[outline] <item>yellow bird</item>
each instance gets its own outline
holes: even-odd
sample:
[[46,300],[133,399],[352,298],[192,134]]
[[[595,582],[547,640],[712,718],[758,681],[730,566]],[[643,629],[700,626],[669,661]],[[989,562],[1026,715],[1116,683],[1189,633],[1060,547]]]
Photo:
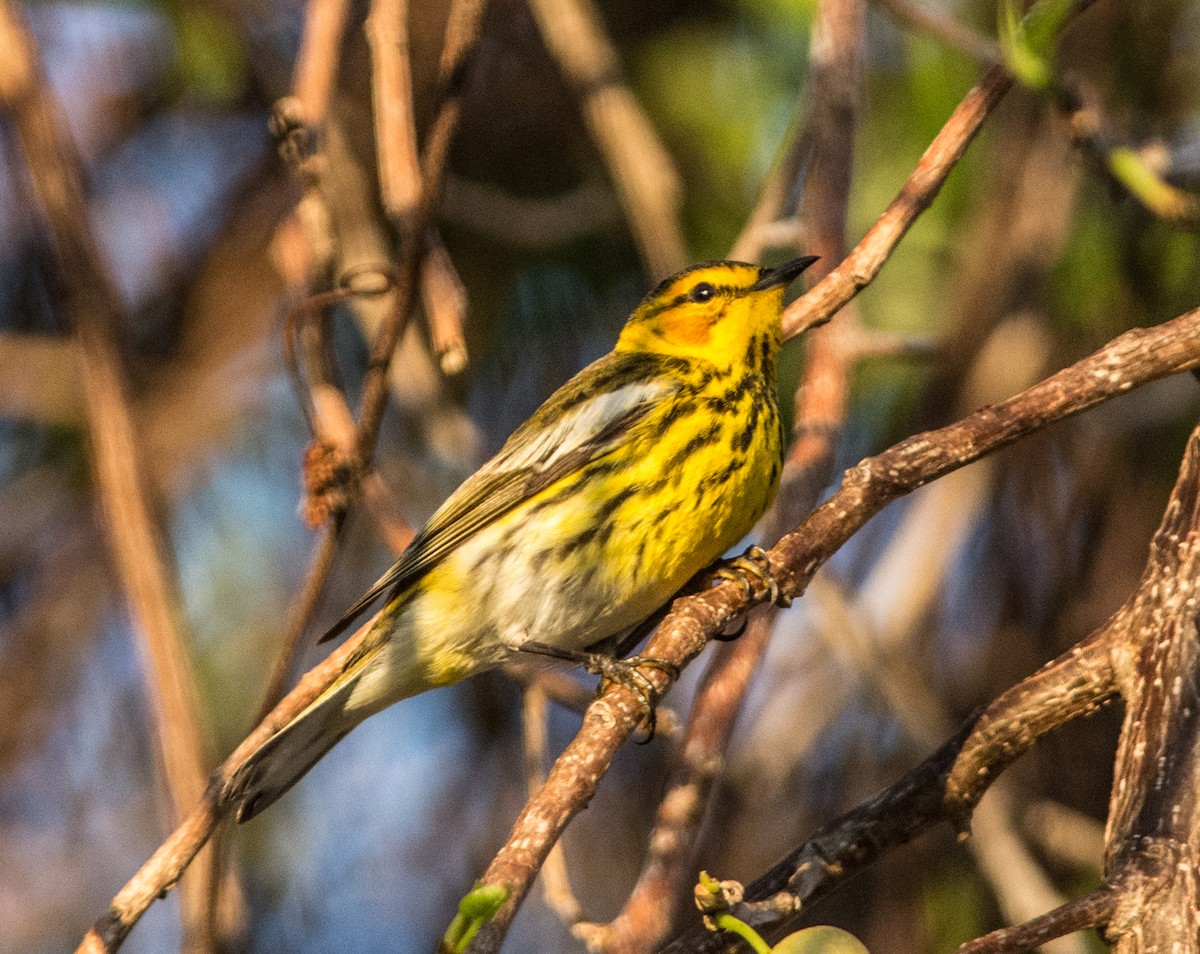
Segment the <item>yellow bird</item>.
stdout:
[[435,513],[392,568],[353,606],[329,635],[339,633],[381,596],[386,598],[336,680],[322,695],[257,749],[232,777],[223,794],[244,822],[272,803],[361,720],[400,700],[497,666],[528,646],[543,644],[571,655],[627,633],[665,604],[685,583],[746,535],[771,503],[781,475],[783,440],[775,387],[784,290],[814,260],[807,256],[772,269],[728,260],[701,264],[661,282],[629,317],[612,352],[586,368],[555,392]]

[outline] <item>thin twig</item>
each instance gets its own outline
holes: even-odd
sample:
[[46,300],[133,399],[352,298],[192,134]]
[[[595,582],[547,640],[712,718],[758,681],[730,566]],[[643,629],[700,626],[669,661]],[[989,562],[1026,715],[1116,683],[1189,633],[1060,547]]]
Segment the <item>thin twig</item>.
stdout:
[[872,281],[918,216],[930,205],[986,118],[1012,86],[1012,81],[1003,68],[995,66],[965,97],[931,143],[896,197],[847,257],[817,285],[790,305],[784,312],[784,337],[789,340],[809,328],[824,323]]
[[[349,488],[351,493],[365,482],[384,412],[388,390],[388,370],[391,358],[404,331],[413,304],[419,266],[424,250],[423,237],[431,222],[450,143],[459,120],[464,67],[476,41],[486,0],[457,0],[451,12],[439,75],[446,86],[445,96],[436,117],[426,153],[423,192],[410,221],[412,231],[405,236],[397,275],[394,281],[392,309],[373,341],[363,390],[361,414],[354,439]],[[302,596],[272,668],[262,710],[271,708],[286,680],[310,613],[317,605],[334,556],[344,519],[339,515],[315,548],[301,588]]]
[[292,89],[300,108],[300,117],[307,127],[318,130],[324,125],[336,86],[342,46],[350,5],[349,0],[309,0],[305,13],[305,25],[294,69]]
[[1108,921],[1116,907],[1117,893],[1112,887],[1106,885],[1082,897],[1071,901],[1026,923],[992,932],[959,947],[956,954],[1016,954],[1047,945],[1051,941],[1071,933],[1096,927]]
[[344,670],[370,625],[369,621],[351,637],[305,674],[263,721],[251,731],[213,775],[198,804],[114,898],[108,911],[90,929],[77,949],[77,954],[115,953],[151,904],[173,888],[229,811],[229,806],[221,803],[220,794],[236,769],[269,738],[295,717],[333,683]]
[[[329,209],[321,194],[318,155],[323,149],[325,123],[336,86],[349,7],[349,0],[311,0],[305,12],[304,28],[293,74],[292,96],[278,101],[272,121],[282,152],[305,191],[291,221],[297,226],[289,231],[303,237],[292,243],[294,249],[303,246],[305,267],[299,277],[305,289],[311,288],[333,257],[335,243]],[[313,547],[266,681],[256,720],[260,721],[283,697],[301,640],[319,604],[338,550],[345,521],[344,509],[332,512]],[[294,383],[300,390],[301,404],[315,437],[320,438],[313,400],[307,400],[295,353],[296,340],[305,334],[302,318],[346,293],[340,290],[302,302],[289,325],[301,325],[294,335],[285,329],[285,351],[292,366]]]
[[[373,0],[366,28],[371,53],[373,97],[380,190],[383,207],[400,236],[404,234],[419,203],[421,191],[421,171],[417,139],[408,38],[408,0]],[[421,295],[434,353],[446,375],[459,374],[466,366],[467,355],[463,329],[467,304],[465,289],[435,228],[430,228],[420,272]]]
[[[526,779],[529,793],[533,795],[545,782],[545,764],[548,745],[547,729],[548,707],[548,695],[537,681],[526,686],[524,693],[522,723],[524,730]],[[582,908],[571,887],[564,851],[561,843],[556,843],[541,871],[545,903],[566,925],[576,924],[582,916]]]
[[379,172],[380,196],[385,212],[394,220],[405,221],[417,207],[421,190],[421,172],[415,123],[408,27],[408,0],[372,0],[365,27],[371,54],[372,91],[376,131],[375,140]]
[[339,548],[341,519],[322,525],[318,533],[318,538],[312,549],[299,594],[293,600],[284,631],[259,707],[255,722],[260,722],[284,696],[291,676],[291,662],[295,657],[302,638],[320,603],[326,581],[331,570]]
[[405,327],[414,301],[420,266],[444,175],[449,149],[460,119],[466,67],[477,42],[486,0],[453,0],[438,72],[443,97],[432,125],[422,157],[422,193],[403,239],[392,311],[372,344],[362,396],[362,411],[359,419],[356,453],[359,466],[364,467],[371,461],[386,405],[388,366]]
[[467,301],[466,290],[439,235],[431,230],[428,247],[421,266],[421,299],[429,330],[431,346],[444,374],[451,376],[461,373],[465,369],[468,358],[464,329]]
[[[1045,912],[1059,910],[1070,903],[1054,885],[1043,868],[1032,855],[1017,831],[1012,815],[1015,797],[1008,778],[1001,778],[992,785],[988,798],[983,800],[974,812],[969,846],[979,868],[990,884],[1003,917],[1008,923],[1026,925],[1046,916]],[[1068,937],[1070,929],[1058,935],[1050,934],[1042,941],[1044,954],[1088,954],[1089,947],[1083,937]]]

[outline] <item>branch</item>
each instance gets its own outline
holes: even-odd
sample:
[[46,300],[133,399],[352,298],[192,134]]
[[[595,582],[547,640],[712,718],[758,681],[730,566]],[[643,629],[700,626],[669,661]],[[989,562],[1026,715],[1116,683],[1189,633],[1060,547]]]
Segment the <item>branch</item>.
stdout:
[[916,3],[911,3],[906,0],[873,0],[877,5],[883,8],[896,23],[927,34],[989,66],[1001,61],[1001,52],[998,44],[990,38],[981,34],[950,17],[928,11]]
[[[418,206],[422,188],[420,161],[418,151],[408,34],[408,0],[373,0],[365,26],[370,49],[376,149],[381,202],[387,215],[401,236]],[[430,228],[420,276],[421,295],[434,353],[445,375],[459,374],[466,366],[467,356],[463,327],[467,304],[465,290],[436,229]]]
[[1195,675],[1200,668],[1200,634],[1197,629],[1195,587],[1200,575],[1200,430],[1198,426],[1189,442],[1180,475],[1151,548],[1150,561],[1128,613],[1129,625],[1112,648],[1115,673],[1125,705],[1125,716],[1118,745],[1106,835],[1105,881],[1118,887],[1116,908],[1106,932],[1117,954],[1144,954],[1168,950],[1194,954],[1200,949],[1197,899],[1200,895],[1200,685]]
[[787,341],[807,329],[826,322],[871,282],[918,216],[930,205],[986,118],[1012,86],[1012,81],[1003,68],[996,66],[964,98],[930,145],[896,197],[846,259],[817,285],[790,305],[784,312],[784,337]]
[[[534,682],[524,688],[522,719],[527,787],[531,795],[544,784],[544,765],[548,744],[548,696],[540,683]],[[573,925],[582,918],[582,908],[572,889],[564,851],[560,841],[551,851],[541,872],[545,903],[565,924]]]
[[362,398],[362,411],[359,419],[356,451],[359,467],[365,467],[371,460],[386,404],[388,366],[402,334],[413,303],[428,232],[431,225],[445,172],[449,149],[460,120],[464,83],[468,65],[478,40],[486,0],[452,0],[438,75],[442,96],[422,157],[422,192],[403,236],[392,312],[372,344]]
[[[425,238],[431,225],[451,142],[458,125],[466,66],[477,41],[486,0],[456,0],[450,11],[439,71],[443,98],[436,114],[423,161],[423,173],[421,197],[407,220],[408,230],[403,236],[398,271],[394,284],[392,306],[372,343],[362,395],[362,412],[350,447],[341,449],[350,466],[344,508],[348,508],[354,494],[364,489],[379,501],[378,489],[372,490],[369,466],[386,406],[389,364],[408,322],[427,246]],[[320,597],[338,546],[346,509],[331,514],[331,520],[313,552],[301,588],[301,596],[294,607],[272,669],[261,711],[267,711],[282,695],[296,650]],[[294,153],[312,145],[312,132],[303,126],[289,133],[295,141]],[[299,82],[304,73],[297,69],[297,99],[302,105],[298,121],[305,122]],[[320,21],[306,23],[306,34],[322,34]],[[303,154],[295,164],[303,176],[316,173],[307,172]]]
[[1107,922],[1115,910],[1116,892],[1107,885],[1023,924],[999,930],[962,945],[956,954],[1013,954],[1032,950],[1071,933],[1099,926]]
[[[896,197],[846,259],[810,291],[791,304],[784,312],[784,340],[789,339],[812,327],[825,323],[871,282],[916,219],[931,203],[987,117],[1014,83],[1003,66],[997,65],[967,94],[927,149]],[[1077,0],[1073,13],[1077,14],[1090,6],[1092,0]]]
[[294,69],[293,82],[293,93],[299,105],[300,117],[306,126],[318,129],[323,126],[336,88],[341,49],[350,5],[349,0],[310,0],[306,8],[304,30]]
[[242,742],[213,775],[196,807],[113,899],[108,912],[92,926],[77,949],[76,954],[113,954],[151,904],[172,889],[230,809],[218,797],[233,774],[256,749],[319,697],[349,664],[350,657],[358,650],[361,636],[370,628],[369,620],[358,632],[305,674],[298,683]]
[[372,90],[376,130],[375,141],[378,160],[381,202],[388,217],[398,220],[406,219],[416,209],[422,188],[415,122],[408,29],[408,0],[372,0],[365,26],[372,62]]

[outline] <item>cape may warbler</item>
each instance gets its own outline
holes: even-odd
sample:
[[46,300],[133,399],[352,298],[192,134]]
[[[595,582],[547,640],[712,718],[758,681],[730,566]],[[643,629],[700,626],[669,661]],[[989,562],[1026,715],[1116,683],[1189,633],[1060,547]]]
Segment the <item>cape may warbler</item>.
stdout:
[[667,601],[683,584],[747,534],[772,500],[781,474],[782,434],[774,389],[784,288],[815,259],[801,258],[774,269],[730,261],[701,264],[659,284],[630,316],[613,350],[562,386],[430,519],[395,565],[353,606],[333,632],[339,632],[380,596],[384,606],[358,634],[344,671],[317,700],[265,742],[233,776],[225,792],[245,821],[274,801],[360,721],[396,701],[499,665],[527,643],[580,651],[633,629]]

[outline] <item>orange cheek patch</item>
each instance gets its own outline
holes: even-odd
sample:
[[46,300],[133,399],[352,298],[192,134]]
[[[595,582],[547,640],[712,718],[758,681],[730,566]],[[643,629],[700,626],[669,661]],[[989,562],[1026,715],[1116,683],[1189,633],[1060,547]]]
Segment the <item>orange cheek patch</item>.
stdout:
[[713,319],[707,314],[688,313],[681,308],[661,317],[661,326],[664,337],[669,341],[690,345],[705,345],[710,341]]

